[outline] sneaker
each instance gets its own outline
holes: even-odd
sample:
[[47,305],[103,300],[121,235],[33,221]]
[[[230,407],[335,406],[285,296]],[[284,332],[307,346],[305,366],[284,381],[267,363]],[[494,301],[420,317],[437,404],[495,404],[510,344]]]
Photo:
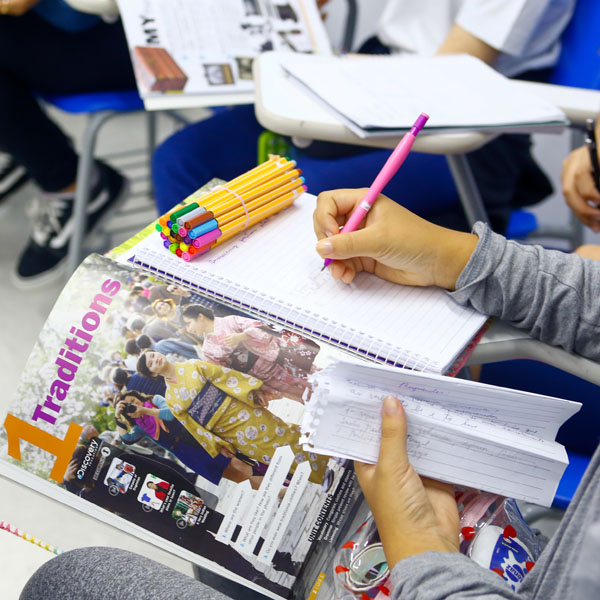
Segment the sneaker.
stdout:
[[15,162],[15,161],[9,154],[0,153],[0,202],[7,198],[10,194],[14,192],[29,179],[29,177],[26,172],[25,168]]
[[[66,271],[69,246],[74,227],[73,214],[74,201],[72,195],[44,194],[42,199],[35,199],[27,211],[33,222],[33,231],[26,247],[20,257],[13,275],[13,281],[17,288],[26,289],[45,284],[62,276]],[[102,220],[121,204],[125,197],[128,187],[128,181],[115,170],[103,163],[97,163],[98,181],[93,188],[87,211],[88,215],[87,219],[86,236],[101,224]]]

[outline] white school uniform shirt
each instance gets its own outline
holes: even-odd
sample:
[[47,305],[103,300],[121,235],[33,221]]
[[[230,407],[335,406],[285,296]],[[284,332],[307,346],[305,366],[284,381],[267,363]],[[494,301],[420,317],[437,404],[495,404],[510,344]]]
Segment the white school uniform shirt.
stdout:
[[455,23],[484,42],[501,52],[494,66],[500,73],[510,77],[529,70],[554,66],[560,51],[560,37],[573,12],[575,0],[388,0],[378,24],[376,33],[380,40],[395,51],[427,56],[434,55]]

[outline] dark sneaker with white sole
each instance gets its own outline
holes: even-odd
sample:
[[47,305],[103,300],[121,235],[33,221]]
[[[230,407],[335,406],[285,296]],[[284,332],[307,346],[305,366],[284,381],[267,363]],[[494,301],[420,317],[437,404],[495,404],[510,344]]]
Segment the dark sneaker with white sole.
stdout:
[[0,153],[0,203],[28,180],[29,178],[24,167],[15,162],[13,158],[8,154]]
[[[67,257],[74,226],[73,215],[74,199],[56,194],[48,194],[39,199],[35,199],[30,209],[33,225],[33,231],[13,273],[13,281],[18,288],[26,289],[44,285],[62,276],[67,268]],[[88,205],[86,235],[90,234],[112,212],[121,204],[127,194],[128,182],[122,175],[104,163],[97,163],[98,169],[97,184],[93,187]]]

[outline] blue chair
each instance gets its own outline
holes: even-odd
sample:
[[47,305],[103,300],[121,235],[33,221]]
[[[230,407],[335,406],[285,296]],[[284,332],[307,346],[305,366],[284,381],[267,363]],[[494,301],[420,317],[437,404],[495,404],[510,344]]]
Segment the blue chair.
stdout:
[[590,457],[573,452],[567,452],[569,459],[569,464],[562,477],[553,502],[553,507],[565,510],[568,506],[577,488],[590,461]]
[[[88,118],[83,136],[77,171],[74,210],[75,229],[70,243],[68,261],[68,270],[69,274],[75,270],[82,259],[87,217],[86,210],[92,186],[92,175],[97,137],[101,126],[114,116],[144,110],[143,102],[136,90],[127,90],[65,95],[40,95],[41,100],[71,114],[86,114]],[[155,113],[147,112],[148,141],[148,158],[150,158],[155,146],[156,130]]]
[[[596,30],[600,20],[600,3],[596,0],[577,0],[573,15],[561,38],[562,46],[560,55],[549,82],[550,84],[587,89],[600,89],[600,42]],[[539,225],[534,214],[524,210],[519,210],[512,213],[507,232],[507,237],[521,239],[535,237],[555,237],[569,240],[573,248],[582,244],[584,228],[575,215],[571,215],[570,222],[566,227],[549,229]],[[571,137],[571,148],[575,148],[583,144],[583,130],[574,127]]]

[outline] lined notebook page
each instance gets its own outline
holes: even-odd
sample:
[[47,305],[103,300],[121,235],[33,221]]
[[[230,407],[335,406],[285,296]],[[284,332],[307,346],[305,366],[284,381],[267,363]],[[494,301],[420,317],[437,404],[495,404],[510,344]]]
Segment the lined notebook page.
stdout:
[[379,449],[382,401],[385,394],[391,394],[401,399],[406,411],[408,424],[408,450],[411,463],[420,474],[541,504],[550,505],[567,462],[564,448],[552,440],[559,426],[581,408],[578,403],[470,382],[378,367],[357,365],[339,361],[313,377],[316,388],[306,410],[302,427],[305,447],[321,453],[370,462],[376,462]]
[[191,262],[187,263],[166,251],[159,236],[152,235],[135,247],[135,261],[228,298],[232,298],[273,317],[286,324],[294,324],[323,338],[388,362],[436,372],[445,371],[486,321],[486,317],[469,308],[460,306],[442,290],[395,285],[368,274],[362,274],[350,285],[334,281],[326,270],[321,273],[322,261],[314,249],[316,239],[312,227],[312,215],[315,204],[315,197],[305,193],[293,206]]

